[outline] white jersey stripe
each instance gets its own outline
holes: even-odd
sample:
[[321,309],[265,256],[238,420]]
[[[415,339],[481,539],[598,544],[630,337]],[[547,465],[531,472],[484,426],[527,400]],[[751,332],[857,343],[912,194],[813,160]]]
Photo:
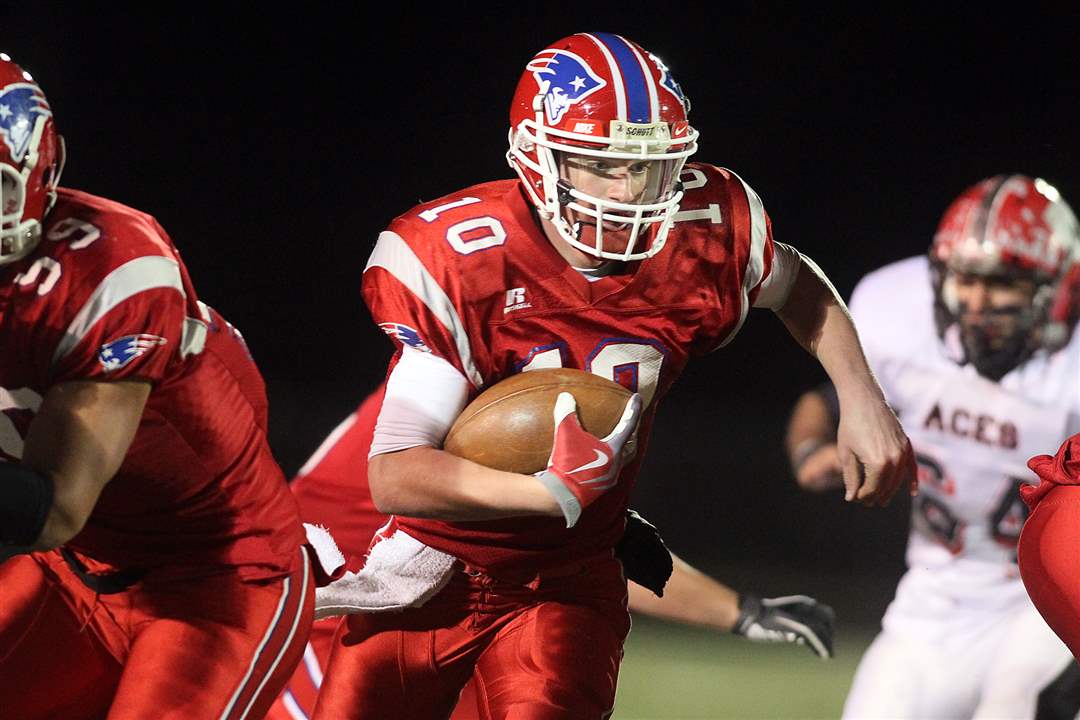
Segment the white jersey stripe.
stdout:
[[281,694],[282,703],[290,717],[294,720],[310,720],[304,712],[290,690],[286,689]]
[[750,251],[745,270],[743,286],[741,296],[741,304],[739,320],[733,329],[718,347],[722,347],[729,343],[736,335],[745,321],[750,307],[749,295],[752,289],[756,287],[761,280],[764,273],[764,250],[766,238],[766,225],[763,204],[760,198],[752,188],[736,174],[732,173],[741,183],[745,192],[749,206],[751,226]]
[[104,278],[71,322],[53,354],[52,363],[53,368],[75,348],[96,322],[124,301],[141,292],[158,288],[174,288],[184,296],[183,288],[178,264],[175,260],[162,256],[143,256],[130,261],[116,268]]
[[629,120],[627,113],[627,103],[625,90],[622,76],[617,62],[605,44],[598,38],[591,34],[584,34],[598,46],[605,58],[607,62],[612,75],[617,104],[617,115],[618,119],[625,121]]
[[419,298],[450,333],[454,339],[462,367],[469,381],[477,388],[483,386],[483,379],[473,361],[469,341],[459,314],[446,294],[405,241],[398,234],[385,230],[380,235],[375,248],[368,262],[365,272],[373,267],[382,267]]
[[357,419],[357,413],[353,412],[336,426],[334,430],[327,436],[316,450],[303,465],[298,472],[297,477],[303,477],[312,471],[325,457],[329,453],[339,440],[355,423]]
[[306,646],[303,658],[303,662],[310,678],[313,684],[316,689],[320,688],[323,681],[323,674],[318,657],[310,641]]
[[199,318],[186,317],[182,331],[180,347],[180,354],[182,358],[195,354],[201,353],[204,348],[211,319],[208,307],[201,301],[196,301],[200,314]]

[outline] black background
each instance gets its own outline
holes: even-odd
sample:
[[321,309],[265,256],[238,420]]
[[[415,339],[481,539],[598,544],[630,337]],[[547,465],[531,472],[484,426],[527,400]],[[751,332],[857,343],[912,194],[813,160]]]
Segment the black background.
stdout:
[[[863,272],[926,249],[942,210],[955,195],[979,178],[1005,171],[1047,177],[1069,198],[1080,198],[1078,111],[1080,15],[1029,5],[997,14],[981,9],[882,8],[850,14],[769,3],[611,4],[602,11],[575,4],[548,3],[499,6],[453,3],[434,9],[404,3],[377,11],[308,2],[273,11],[270,4],[200,7],[195,3],[127,13],[108,5],[34,3],[2,13],[0,48],[33,73],[47,94],[70,151],[65,184],[114,198],[156,215],[180,246],[202,298],[217,307],[243,331],[269,382],[274,452],[291,474],[330,429],[382,378],[391,347],[364,311],[358,291],[362,268],[378,230],[411,205],[483,180],[510,176],[504,157],[509,98],[525,64],[538,49],[577,30],[624,33],[662,58],[692,100],[692,121],[702,134],[698,159],[733,168],[758,191],[773,219],[775,235],[818,260],[845,298]],[[785,568],[838,604],[845,590],[827,578],[885,578],[860,607],[881,605],[899,571],[906,525],[904,499],[884,511],[844,505],[838,496],[813,497],[796,491],[781,454],[782,428],[793,399],[824,375],[768,312],[756,311],[733,345],[691,367],[661,408],[650,456],[635,501],[686,558],[740,582],[779,583]]]

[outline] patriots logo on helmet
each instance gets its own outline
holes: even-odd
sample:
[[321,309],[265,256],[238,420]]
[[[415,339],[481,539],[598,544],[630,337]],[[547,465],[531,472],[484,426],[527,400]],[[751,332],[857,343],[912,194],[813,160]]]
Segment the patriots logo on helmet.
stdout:
[[17,163],[21,163],[28,150],[32,138],[37,116],[51,117],[51,110],[40,89],[34,83],[13,83],[0,89],[0,136],[10,151],[13,159]]
[[380,323],[380,328],[389,336],[403,343],[423,352],[432,353],[431,349],[423,342],[418,331],[406,325],[390,322]]
[[538,54],[527,66],[527,70],[532,72],[540,89],[544,94],[545,111],[550,124],[557,124],[571,106],[578,103],[607,84],[605,80],[595,74],[581,57],[571,52],[555,49],[547,49]]
[[674,80],[667,67],[659,58],[650,53],[649,56],[656,65],[661,70],[661,85],[678,98],[686,113],[690,113],[690,101],[683,91],[680,85]]
[[112,372],[125,366],[135,359],[157,346],[165,344],[167,339],[156,335],[142,333],[122,337],[105,344],[99,349],[98,356],[99,361],[106,372]]

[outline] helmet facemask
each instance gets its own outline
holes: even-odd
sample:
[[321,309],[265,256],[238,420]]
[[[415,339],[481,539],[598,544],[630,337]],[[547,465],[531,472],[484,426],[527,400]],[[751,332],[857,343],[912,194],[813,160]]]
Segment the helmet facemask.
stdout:
[[[692,129],[681,139],[672,142],[668,125],[662,122],[645,124],[611,121],[608,135],[600,139],[607,145],[598,145],[596,136],[576,134],[544,126],[540,110],[535,121],[526,120],[511,132],[511,146],[508,159],[521,176],[535,203],[563,240],[579,251],[606,260],[633,261],[652,257],[663,248],[683,194],[678,178],[687,157],[696,151],[696,134]],[[584,185],[603,186],[605,182],[626,183],[630,189],[624,200],[589,193]],[[540,175],[543,197],[537,196],[525,170]],[[580,181],[591,178],[600,182]]]
[[[1036,352],[1042,344],[1041,331],[1046,319],[1046,301],[1050,296],[1050,287],[1036,285],[1027,278],[959,273],[945,268],[943,275],[941,293],[942,308],[951,342],[962,351],[962,361],[970,363],[982,377],[997,381]],[[963,283],[982,282],[989,288],[1008,287],[1008,295],[1013,297],[1009,302],[993,302],[986,300],[979,309],[973,310],[964,299]],[[995,291],[988,288],[987,295],[994,295]]]

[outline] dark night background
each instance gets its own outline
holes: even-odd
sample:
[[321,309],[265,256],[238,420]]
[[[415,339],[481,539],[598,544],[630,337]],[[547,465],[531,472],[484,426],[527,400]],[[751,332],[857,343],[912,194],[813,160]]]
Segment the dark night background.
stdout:
[[[702,134],[698,159],[734,169],[761,194],[777,236],[818,260],[845,298],[864,271],[926,249],[944,206],[968,184],[999,171],[1042,175],[1079,204],[1080,13],[1043,10],[1032,4],[997,15],[974,3],[964,10],[909,8],[847,14],[809,9],[794,11],[781,3],[611,4],[602,13],[584,4],[446,5],[422,11],[406,2],[377,12],[310,2],[272,11],[269,4],[121,12],[111,5],[38,3],[1,13],[0,48],[33,73],[48,95],[70,153],[64,183],[111,197],[156,215],[182,250],[202,299],[217,307],[243,331],[268,380],[274,451],[289,474],[382,377],[391,346],[367,315],[357,292],[364,263],[379,229],[410,206],[476,182],[511,176],[503,158],[509,98],[528,58],[551,41],[583,29],[623,33],[663,58],[692,100],[692,121]],[[780,450],[784,423],[798,392],[825,376],[768,312],[756,311],[732,346],[691,366],[662,407],[635,505],[663,529],[672,547],[694,563],[766,592],[809,591],[869,621],[882,611],[901,567],[906,520],[903,498],[885,510],[845,506],[838,495],[810,496],[796,490]]]

